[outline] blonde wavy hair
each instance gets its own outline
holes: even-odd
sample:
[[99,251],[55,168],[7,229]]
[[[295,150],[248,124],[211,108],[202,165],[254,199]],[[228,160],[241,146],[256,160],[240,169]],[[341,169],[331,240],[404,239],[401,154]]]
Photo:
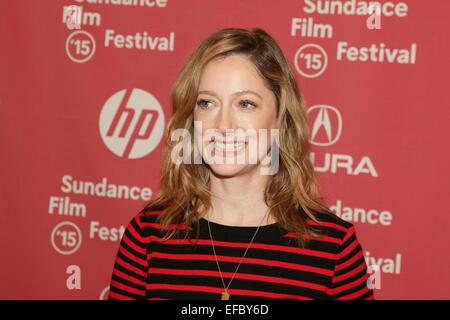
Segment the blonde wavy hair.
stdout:
[[[276,127],[279,131],[279,170],[273,175],[269,176],[265,190],[264,199],[272,215],[284,230],[295,233],[300,247],[304,246],[309,238],[322,234],[306,222],[309,218],[319,223],[317,217],[320,212],[331,214],[319,193],[318,186],[314,173],[314,169],[309,157],[309,133],[305,103],[290,64],[277,43],[267,32],[259,28],[249,30],[238,28],[225,28],[211,35],[202,41],[188,59],[172,89],[172,115],[165,132],[161,182],[161,189],[145,206],[143,211],[162,210],[156,221],[161,224],[161,228],[167,231],[162,241],[172,238],[182,229],[181,225],[191,226],[195,222],[199,227],[199,219],[212,207],[209,176],[210,170],[204,163],[200,164],[174,163],[171,159],[171,154],[178,142],[170,139],[174,130],[181,128],[187,129],[193,137],[193,112],[198,94],[198,88],[203,68],[212,60],[234,54],[243,55],[251,61],[276,97],[277,107]],[[195,151],[192,144],[192,157]],[[189,238],[188,231],[185,236]]]

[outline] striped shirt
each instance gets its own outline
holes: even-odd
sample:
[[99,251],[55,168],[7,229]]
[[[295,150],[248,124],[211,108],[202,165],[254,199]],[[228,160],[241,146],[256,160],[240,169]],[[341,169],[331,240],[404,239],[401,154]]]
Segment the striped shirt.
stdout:
[[[231,299],[374,299],[373,290],[366,285],[368,279],[367,266],[353,225],[332,214],[319,214],[318,218],[322,226],[328,230],[327,235],[310,240],[305,248],[299,248],[294,234],[284,230],[277,223],[261,226],[228,289]],[[191,226],[184,226],[184,232],[191,232],[192,240],[184,239],[182,234],[163,242],[160,226],[155,220],[161,211],[142,211],[129,222],[121,239],[113,269],[110,287],[109,299],[220,299],[224,289],[209,236],[208,223],[204,218],[200,219],[200,237],[196,239],[196,223]],[[225,285],[230,281],[257,227],[253,226],[229,226],[210,222],[212,238]],[[307,223],[317,225],[312,220]]]

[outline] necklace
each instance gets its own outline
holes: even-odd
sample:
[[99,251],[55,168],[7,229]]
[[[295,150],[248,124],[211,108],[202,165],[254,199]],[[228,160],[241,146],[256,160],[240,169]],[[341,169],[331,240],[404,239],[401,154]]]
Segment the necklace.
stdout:
[[253,242],[254,239],[262,223],[266,217],[269,212],[268,210],[267,212],[259,224],[250,242],[250,243],[246,249],[234,273],[227,286],[225,286],[224,278],[223,278],[219,263],[218,261],[212,236],[211,231],[209,220],[207,220],[210,238],[215,258],[219,272],[222,282],[224,289],[224,290],[221,294],[221,300],[229,300],[230,296],[229,292],[228,294],[228,289],[236,274],[243,260],[246,255],[248,250]]

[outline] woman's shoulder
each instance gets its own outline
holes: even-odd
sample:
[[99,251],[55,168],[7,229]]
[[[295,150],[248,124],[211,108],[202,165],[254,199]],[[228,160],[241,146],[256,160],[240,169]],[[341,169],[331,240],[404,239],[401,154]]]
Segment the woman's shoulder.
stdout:
[[153,206],[151,207],[145,207],[141,210],[139,212],[136,216],[135,218],[140,221],[142,228],[151,230],[160,229],[160,225],[158,219],[158,218],[161,214],[163,212],[164,208],[163,206]]
[[331,211],[327,211],[329,212],[320,212],[316,214],[317,219],[318,221],[335,228],[348,230],[354,226],[353,223],[350,222],[343,219]]
[[347,221],[338,216],[329,210],[328,212],[317,212],[315,215],[317,222],[310,219],[308,220],[308,224],[322,230],[325,230],[329,235],[342,241],[350,235],[355,232],[355,228],[353,223]]
[[153,235],[155,230],[159,229],[159,225],[157,221],[157,218],[161,213],[163,209],[162,207],[153,207],[151,208],[145,207],[142,209],[130,219],[126,228],[126,233],[133,235],[136,240],[141,240],[145,242],[149,237]]
[[137,217],[143,221],[153,223],[155,223],[158,217],[162,212],[164,209],[164,207],[160,205],[157,206],[145,207],[137,214]]

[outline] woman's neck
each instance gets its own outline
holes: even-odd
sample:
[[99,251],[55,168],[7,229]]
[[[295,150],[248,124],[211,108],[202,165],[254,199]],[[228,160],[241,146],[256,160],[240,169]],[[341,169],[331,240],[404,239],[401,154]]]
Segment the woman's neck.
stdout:
[[211,221],[225,225],[240,226],[253,226],[270,224],[275,222],[269,214],[266,215],[268,207],[264,201],[264,191],[268,176],[260,175],[257,169],[252,172],[234,177],[220,178],[211,174],[211,191],[213,195],[211,199],[212,207],[205,217]]

